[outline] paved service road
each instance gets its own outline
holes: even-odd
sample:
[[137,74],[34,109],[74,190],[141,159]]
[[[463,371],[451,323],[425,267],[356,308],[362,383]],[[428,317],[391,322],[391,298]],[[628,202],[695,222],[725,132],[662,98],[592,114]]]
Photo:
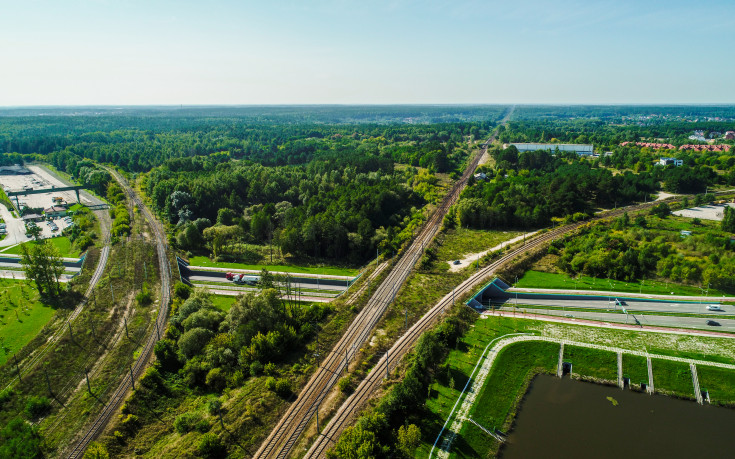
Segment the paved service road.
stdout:
[[[639,301],[626,299],[623,307],[630,312],[652,312],[686,314],[712,314],[735,315],[735,305],[722,304],[707,302],[683,302],[679,301],[665,302]],[[620,311],[622,307],[614,305],[615,297],[611,297],[612,304],[606,300],[592,300],[582,299],[578,300],[562,299],[539,299],[519,298],[518,303],[520,308],[524,304],[542,306],[562,307],[570,309],[581,308],[589,309],[594,308],[603,310]],[[711,311],[707,310],[707,306],[711,304],[718,304],[722,309],[722,311]],[[512,307],[517,301],[512,297],[502,306],[507,307]]]
[[[575,318],[620,323],[638,324],[645,330],[646,326],[654,326],[699,329],[720,332],[728,332],[735,333],[735,319],[731,318],[712,319],[697,317],[663,316],[639,314],[628,314],[628,317],[621,312],[616,313],[596,312],[567,311],[525,308],[519,305],[518,312],[526,311],[526,317],[532,316],[534,311],[547,316],[556,316],[568,318]],[[504,317],[511,317],[511,311],[506,307],[502,308]],[[717,326],[713,326],[707,325],[707,320],[713,320],[720,324]]]

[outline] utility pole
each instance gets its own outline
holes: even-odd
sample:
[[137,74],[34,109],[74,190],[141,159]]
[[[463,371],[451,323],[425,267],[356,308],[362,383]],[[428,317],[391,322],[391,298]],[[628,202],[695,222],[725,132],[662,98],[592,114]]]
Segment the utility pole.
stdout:
[[390,378],[389,377],[389,352],[390,351],[386,350],[386,379]]
[[349,350],[345,349],[345,374],[349,373],[348,372],[348,351]]
[[114,290],[111,282],[109,283],[112,297],[112,300],[113,304],[115,303]]
[[22,382],[21,375],[21,374],[18,361],[17,354],[14,357],[16,369],[19,381],[20,382]]
[[126,317],[124,317],[124,323],[126,335],[127,338],[130,339],[129,337],[128,326]]
[[133,390],[135,390],[135,383],[133,373],[132,365],[129,365],[130,373],[131,385]]
[[86,380],[88,388],[88,391],[90,395],[94,395],[92,393],[87,369],[85,367],[85,372]]
[[94,325],[91,314],[88,316],[89,320],[90,328],[94,339],[96,340],[96,335]]
[[70,339],[73,341],[74,341],[72,329],[70,321],[67,322],[67,323],[70,335]]
[[55,397],[51,388],[50,381],[47,370],[45,368],[44,370],[45,377],[47,384],[48,390],[51,397]]

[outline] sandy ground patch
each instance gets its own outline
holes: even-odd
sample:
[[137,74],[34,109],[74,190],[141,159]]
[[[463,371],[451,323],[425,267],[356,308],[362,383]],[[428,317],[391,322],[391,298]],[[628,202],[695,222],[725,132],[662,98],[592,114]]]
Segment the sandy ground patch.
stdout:
[[725,206],[730,206],[731,208],[735,208],[735,204],[729,203],[725,204],[707,205],[690,208],[672,212],[673,215],[689,218],[698,218],[707,220],[722,221],[724,217],[724,210]]

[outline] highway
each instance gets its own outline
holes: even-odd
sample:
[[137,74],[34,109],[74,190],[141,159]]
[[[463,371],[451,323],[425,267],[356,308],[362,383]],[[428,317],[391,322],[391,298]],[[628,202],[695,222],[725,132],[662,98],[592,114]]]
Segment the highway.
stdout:
[[[735,305],[723,304],[716,302],[702,302],[694,301],[690,302],[670,301],[637,301],[627,298],[623,307],[630,312],[648,312],[680,314],[735,315]],[[502,305],[505,309],[511,307],[515,304],[521,305],[542,306],[575,309],[596,309],[622,312],[621,307],[614,304],[615,296],[611,296],[611,302],[604,300],[589,300],[580,298],[579,300],[561,299],[540,299],[520,298],[517,303],[512,297]],[[707,305],[716,304],[720,306],[723,311],[707,311]]]
[[[566,310],[568,311],[541,309],[525,308],[521,305],[516,310],[525,311],[527,315],[531,315],[535,312],[542,315],[564,317],[568,319],[581,319],[617,323],[636,324],[644,330],[648,327],[660,327],[687,328],[720,332],[728,332],[735,333],[735,318],[732,316],[720,318],[709,318],[686,316],[655,315],[629,312],[627,316],[619,310],[615,312],[595,312]],[[505,317],[512,316],[512,308],[502,307]],[[712,320],[720,325],[708,325],[707,320]]]
[[[320,405],[358,350],[370,336],[373,329],[423,253],[423,249],[429,245],[438,231],[449,208],[459,197],[469,178],[474,172],[481,157],[495,137],[495,132],[492,137],[483,144],[481,151],[472,158],[461,177],[454,185],[441,204],[433,213],[407,250],[402,254],[381,284],[377,287],[365,306],[356,317],[317,370],[256,453],[254,457],[258,458],[273,457],[284,458],[288,456],[297,440]],[[510,116],[512,109],[500,123],[504,123]]]
[[[145,369],[152,354],[155,343],[159,340],[165,330],[170,300],[171,278],[170,266],[167,251],[167,241],[165,233],[151,212],[127,182],[118,172],[111,168],[106,168],[121,186],[132,202],[136,205],[149,225],[154,235],[161,279],[161,289],[158,315],[154,326],[133,366],[133,373],[136,380],[140,377]],[[128,374],[124,374],[117,388],[97,416],[88,426],[86,430],[68,454],[68,458],[75,458],[82,457],[88,445],[101,433],[118,410],[131,388],[131,382]]]

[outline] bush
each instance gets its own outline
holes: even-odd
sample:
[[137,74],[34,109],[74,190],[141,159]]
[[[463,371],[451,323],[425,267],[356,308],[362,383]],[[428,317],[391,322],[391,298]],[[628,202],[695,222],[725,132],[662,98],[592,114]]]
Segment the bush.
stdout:
[[161,367],[164,371],[173,372],[177,371],[180,366],[178,358],[176,343],[170,339],[163,339],[155,343],[154,352]]
[[1,406],[11,400],[11,399],[14,394],[14,392],[12,388],[7,388],[1,391],[0,392],[0,406]]
[[152,295],[148,289],[146,287],[144,283],[143,291],[142,289],[136,296],[136,300],[140,306],[146,306],[151,304],[152,302]]
[[275,364],[271,363],[267,363],[264,368],[264,373],[269,376],[273,376],[278,374],[278,372]]
[[214,368],[209,371],[206,377],[205,384],[212,390],[217,392],[221,391],[225,388],[226,384],[226,376],[220,367]]
[[249,371],[251,376],[254,377],[258,376],[262,373],[264,368],[262,364],[258,361],[255,361],[250,364]]
[[338,385],[340,391],[345,394],[349,394],[353,392],[354,388],[353,387],[353,381],[350,375],[344,377],[339,380]]
[[109,459],[110,457],[109,453],[103,444],[96,442],[92,442],[87,449],[82,459]]
[[227,451],[217,435],[213,433],[205,433],[200,440],[197,451],[200,456],[205,457],[224,457]]
[[195,429],[199,423],[203,420],[201,415],[197,413],[192,413],[188,412],[180,415],[175,418],[174,425],[176,432],[182,435],[187,433]]
[[42,439],[37,429],[21,419],[16,418],[10,421],[4,428],[0,429],[0,457],[5,458],[39,458],[44,457],[41,450]]
[[207,406],[208,413],[211,415],[216,415],[221,411],[222,403],[218,398],[216,398],[208,401]]
[[194,328],[184,333],[179,339],[178,344],[179,349],[186,358],[189,359],[199,353],[214,335],[213,331],[203,328]]
[[188,299],[191,294],[192,288],[180,281],[174,285],[174,295],[177,297],[185,300]]
[[275,382],[274,391],[280,396],[284,398],[288,397],[291,393],[291,384],[289,380],[285,378],[280,378]]
[[49,412],[51,408],[50,401],[47,397],[39,396],[30,396],[26,403],[25,409],[25,413],[30,420],[35,420],[41,417]]
[[266,388],[271,391],[275,391],[276,383],[276,379],[273,377],[268,377],[265,384]]

